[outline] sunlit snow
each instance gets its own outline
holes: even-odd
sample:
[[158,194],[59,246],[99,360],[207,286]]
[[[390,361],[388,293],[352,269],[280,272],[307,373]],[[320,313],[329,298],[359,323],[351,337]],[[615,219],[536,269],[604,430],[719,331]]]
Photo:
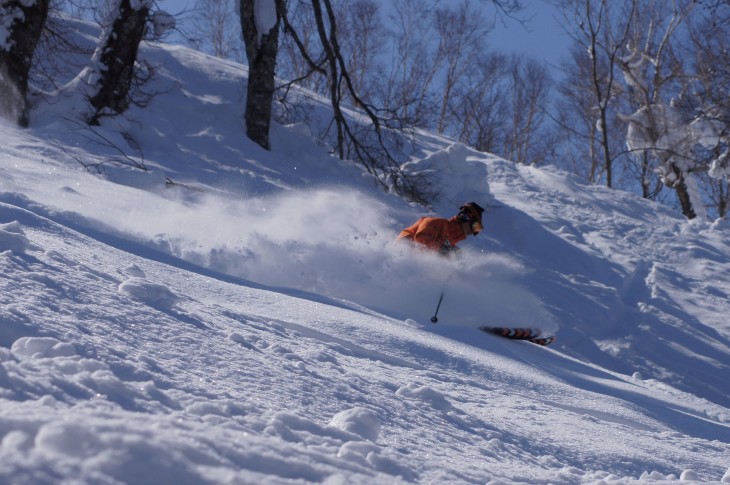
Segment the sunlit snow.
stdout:
[[[71,72],[59,74],[68,84],[35,99],[28,130],[0,123],[0,448],[0,482],[18,484],[95,483],[241,484],[246,483],[650,483],[670,481],[730,482],[730,323],[727,319],[730,290],[730,227],[727,221],[689,221],[664,207],[619,191],[588,185],[556,169],[520,166],[428,133],[414,134],[407,171],[433,173],[445,191],[432,212],[450,218],[469,199],[488,207],[483,234],[463,241],[461,257],[449,261],[394,242],[400,230],[428,212],[378,188],[358,165],[335,160],[311,136],[325,123],[326,102],[310,100],[310,125],[274,125],[270,153],[245,139],[243,127],[245,68],[178,46],[144,43],[139,55],[157,68],[148,89],[156,94],[149,105],[89,128],[79,120],[85,102]],[[549,347],[508,340],[476,330],[479,325],[536,326],[559,339]],[[429,323],[441,292],[444,296],[437,325]]]

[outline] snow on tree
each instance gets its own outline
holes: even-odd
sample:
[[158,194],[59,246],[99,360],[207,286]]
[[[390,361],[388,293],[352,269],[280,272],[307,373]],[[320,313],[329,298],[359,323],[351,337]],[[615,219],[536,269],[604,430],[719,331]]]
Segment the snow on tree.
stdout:
[[273,28],[277,26],[278,18],[276,8],[276,4],[274,0],[254,0],[254,20],[257,31],[259,44],[261,43],[263,36],[269,33]]
[[[658,173],[664,185],[675,190],[683,213],[689,219],[706,215],[704,203],[699,193],[693,173],[699,170],[699,165],[693,157],[693,149],[701,142],[698,129],[701,121],[690,109],[676,107],[679,102],[673,94],[680,91],[685,74],[674,60],[671,41],[678,29],[694,6],[687,5],[681,10],[676,6],[666,14],[660,9],[642,13],[642,17],[637,19],[636,32],[626,45],[629,54],[619,60],[618,64],[623,74],[628,91],[637,108],[633,115],[620,117],[628,124],[627,143],[629,150],[650,155],[658,161]],[[657,25],[666,25],[661,32]],[[643,29],[639,21],[647,23]]]
[[48,13],[49,0],[0,0],[0,116],[12,120],[22,126],[28,126],[27,100],[28,81],[32,58]]
[[726,178],[730,178],[730,133],[728,130],[727,121],[721,121],[725,118],[720,114],[715,115],[711,114],[705,114],[694,122],[692,126],[692,131],[695,135],[698,144],[704,148],[711,151],[714,155],[709,164],[708,168],[708,172],[710,176],[717,179]]
[[151,19],[154,33],[155,37],[159,38],[165,35],[176,27],[176,21],[174,16],[164,11],[158,11],[153,14]]
[[[695,109],[678,99],[674,99],[667,104],[661,101],[657,95],[651,98],[646,96],[643,103],[633,115],[620,117],[628,124],[626,140],[628,149],[633,152],[648,153],[659,162],[657,172],[665,186],[676,190],[684,215],[690,219],[697,216],[706,217],[705,205],[698,187],[698,182],[694,174],[707,171],[710,176],[718,179],[730,176],[730,152],[728,148],[729,136],[721,115],[707,110]],[[650,87],[642,67],[645,56],[637,63],[630,58],[624,60],[621,64],[626,83],[629,87],[643,93],[648,93],[653,89],[661,89],[661,83],[655,83]],[[710,163],[696,158],[698,148],[713,152],[714,156]]]
[[280,13],[285,8],[282,0],[240,0],[240,18],[249,70],[245,116],[247,134],[249,138],[264,148],[269,150],[269,132],[271,120],[271,113],[275,84],[275,69],[278,50],[279,27]]
[[650,152],[660,162],[657,171],[665,186],[676,190],[685,216],[691,219],[697,216],[706,216],[703,202],[692,173],[698,168],[691,156],[694,147],[702,142],[704,130],[700,129],[706,124],[700,119],[684,119],[679,109],[665,104],[655,104],[642,107],[632,115],[623,118],[628,125],[627,136],[627,146],[629,150],[639,152]]

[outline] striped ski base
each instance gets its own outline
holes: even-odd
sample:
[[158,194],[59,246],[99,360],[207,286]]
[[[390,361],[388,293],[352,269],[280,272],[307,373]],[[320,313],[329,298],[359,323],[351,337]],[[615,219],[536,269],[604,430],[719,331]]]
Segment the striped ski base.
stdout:
[[556,337],[552,336],[548,337],[541,337],[542,332],[540,329],[527,327],[523,328],[491,327],[489,326],[478,327],[480,330],[507,338],[519,340],[525,340],[538,345],[549,345],[555,341]]

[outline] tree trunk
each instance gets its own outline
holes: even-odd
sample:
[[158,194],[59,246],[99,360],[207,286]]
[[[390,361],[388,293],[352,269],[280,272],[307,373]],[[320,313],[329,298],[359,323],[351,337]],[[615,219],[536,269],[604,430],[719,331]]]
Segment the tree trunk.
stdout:
[[97,90],[90,100],[95,112],[88,122],[92,124],[97,124],[105,109],[110,109],[117,113],[121,113],[126,110],[129,104],[129,93],[134,75],[134,66],[139,45],[144,37],[149,9],[143,1],[138,9],[132,7],[129,0],[121,0],[117,16],[112,25],[112,29],[104,42],[99,60],[99,77]]
[[683,215],[690,220],[696,218],[696,213],[693,207],[688,187],[685,180],[685,175],[675,164],[671,164],[671,168],[676,178],[672,186],[675,190],[680,204]]
[[4,43],[6,47],[0,46],[0,114],[8,117],[22,126],[28,126],[29,122],[27,104],[28,81],[32,58],[47,17],[49,0],[37,0],[28,6],[24,5],[29,3],[18,0],[5,0],[0,2],[0,15],[6,28],[10,23],[10,30]]
[[270,149],[269,136],[273,98],[275,87],[275,71],[278,49],[278,34],[283,4],[282,0],[270,0],[276,4],[276,21],[268,32],[259,32],[255,16],[254,0],[240,0],[240,11],[241,23],[249,69],[245,115],[246,131],[249,138],[267,150]]

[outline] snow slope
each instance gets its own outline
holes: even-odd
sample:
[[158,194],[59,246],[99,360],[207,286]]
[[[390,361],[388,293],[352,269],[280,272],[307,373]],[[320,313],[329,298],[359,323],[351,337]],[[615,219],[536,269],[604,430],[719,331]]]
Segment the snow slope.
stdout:
[[[271,153],[262,150],[241,135],[243,68],[181,47],[148,44],[140,52],[157,70],[149,89],[158,93],[149,105],[91,129],[77,122],[84,109],[75,73],[67,73],[68,84],[38,99],[30,130],[0,124],[0,417],[0,483],[623,483],[686,480],[730,482],[730,326],[726,320],[730,280],[730,232],[726,221],[689,223],[660,206],[620,192],[589,186],[559,171],[519,166],[427,133],[416,134],[408,170],[433,172],[445,188],[434,212],[448,217],[467,199],[489,205],[483,234],[464,242],[462,258],[449,262],[392,242],[400,229],[425,212],[381,191],[355,166],[333,159],[311,139],[324,108],[317,99],[305,101],[309,123],[274,127]],[[558,335],[558,343],[546,348],[484,334],[472,327],[483,325],[538,325]],[[441,291],[445,294],[437,326],[429,323]]]

